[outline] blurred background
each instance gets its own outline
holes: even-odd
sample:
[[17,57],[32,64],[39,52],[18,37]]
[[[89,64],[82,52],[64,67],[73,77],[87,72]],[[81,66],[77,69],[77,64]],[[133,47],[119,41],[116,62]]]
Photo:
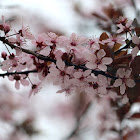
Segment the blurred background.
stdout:
[[[110,99],[107,97],[92,100],[92,97],[88,97],[84,94],[75,93],[65,97],[65,93],[60,94],[56,93],[59,88],[51,84],[51,81],[45,81],[42,85],[39,93],[29,99],[28,96],[29,88],[21,87],[19,91],[14,89],[14,83],[10,82],[5,78],[0,78],[0,140],[86,140],[109,140],[109,136],[113,137],[110,140],[115,140],[116,135],[110,132],[107,135],[108,130],[112,127],[112,122],[116,122],[115,127],[119,126],[114,112],[112,111],[109,103]],[[140,22],[140,1],[138,0],[92,0],[23,0],[0,0],[0,10],[1,16],[4,15],[5,19],[11,23],[13,29],[21,29],[22,23],[27,26],[29,26],[32,33],[37,36],[39,33],[54,32],[59,35],[63,35],[70,36],[74,32],[79,35],[83,35],[89,37],[99,37],[104,30],[109,34],[113,34],[116,30],[115,25],[116,21],[120,16],[124,16],[132,20],[137,17],[138,22]],[[139,131],[137,127],[138,124],[135,120],[136,127],[132,127],[134,137]],[[124,124],[131,126],[132,122],[130,121],[125,121]],[[105,118],[104,113],[110,114]],[[3,51],[2,46],[0,51]],[[140,108],[136,108],[137,111]]]

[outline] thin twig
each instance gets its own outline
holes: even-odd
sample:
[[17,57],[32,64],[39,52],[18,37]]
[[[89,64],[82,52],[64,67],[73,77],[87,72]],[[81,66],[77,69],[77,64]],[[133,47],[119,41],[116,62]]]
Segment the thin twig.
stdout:
[[131,40],[127,43],[129,44],[127,44],[122,48],[118,50],[115,52],[114,51],[114,55],[118,54],[120,52],[124,49],[127,49],[130,45],[132,42],[132,40]]
[[0,77],[9,76],[10,75],[23,74],[28,75],[30,73],[36,73],[37,72],[36,68],[35,70],[26,71],[16,72],[8,72],[1,74],[0,73]]

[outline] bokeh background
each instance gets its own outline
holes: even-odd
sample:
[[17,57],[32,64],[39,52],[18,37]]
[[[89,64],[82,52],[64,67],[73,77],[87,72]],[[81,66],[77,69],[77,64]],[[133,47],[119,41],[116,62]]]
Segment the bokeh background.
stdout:
[[[99,116],[99,111],[104,112],[105,109],[111,114],[109,110],[109,104],[104,101],[105,100],[99,102],[95,100],[90,106],[86,114],[82,116],[85,109],[88,105],[88,101],[92,98],[79,93],[66,96],[65,93],[60,94],[56,93],[59,87],[52,85],[51,81],[45,81],[42,85],[39,93],[34,96],[28,97],[29,88],[21,87],[20,90],[14,90],[14,83],[8,81],[7,78],[0,78],[0,140],[69,140],[67,139],[76,140],[97,140],[101,139],[104,140],[105,137],[101,137],[98,131],[100,124],[101,126],[102,121],[97,121]],[[140,1],[138,0],[91,0],[22,0],[0,0],[0,14],[5,16],[6,21],[10,21],[13,29],[20,29],[23,24],[30,27],[31,32],[35,35],[44,32],[54,32],[60,35],[64,35],[69,36],[74,32],[79,35],[83,35],[89,37],[99,37],[103,31],[110,33],[110,30],[114,29],[113,23],[119,16],[123,15],[127,17],[132,20],[137,17],[138,21],[140,21]],[[71,134],[75,129],[79,130],[77,134]],[[109,117],[111,121],[115,121],[116,118]],[[132,122],[126,122],[130,127]],[[33,74],[32,76],[32,80],[36,80]],[[135,111],[139,109],[139,107],[135,107]],[[105,125],[110,127],[107,121]],[[5,50],[1,47],[0,51]],[[136,121],[132,123],[138,124]],[[81,126],[77,128],[77,124]],[[104,105],[106,108],[103,108]],[[80,122],[79,119],[79,115],[80,117]]]

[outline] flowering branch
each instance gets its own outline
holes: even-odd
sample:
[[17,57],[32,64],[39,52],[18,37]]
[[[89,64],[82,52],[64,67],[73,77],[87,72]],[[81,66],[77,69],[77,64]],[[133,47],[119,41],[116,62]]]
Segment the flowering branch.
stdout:
[[[38,58],[39,59],[52,62],[56,63],[56,60],[51,58],[47,56],[45,56],[33,51],[25,49],[21,47],[16,46],[12,44],[4,37],[0,37],[0,41],[1,41],[6,44],[8,45],[13,49],[18,49],[28,54],[30,54]],[[100,74],[106,76],[106,77],[111,78],[115,80],[118,78],[114,76],[113,76],[102,71],[94,70],[92,70],[92,73],[96,74],[94,75],[99,75]],[[68,66],[74,66],[76,70],[77,69],[81,69],[85,71],[85,70],[89,70],[90,69],[84,66],[73,64],[69,62],[65,61],[65,64]]]

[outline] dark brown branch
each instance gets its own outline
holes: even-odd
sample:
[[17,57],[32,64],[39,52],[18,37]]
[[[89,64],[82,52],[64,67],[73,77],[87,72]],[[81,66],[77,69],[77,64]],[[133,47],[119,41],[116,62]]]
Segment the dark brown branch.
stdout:
[[0,73],[0,77],[9,76],[9,75],[22,74],[28,75],[30,73],[36,73],[37,72],[36,68],[35,70],[26,71],[18,72],[9,72],[1,74]]
[[132,42],[132,40],[131,40],[127,43],[129,44],[127,44],[122,48],[118,50],[115,52],[114,53],[115,55],[122,51],[123,49],[127,49],[130,45]]
[[[49,57],[45,56],[33,51],[29,50],[16,46],[12,44],[4,37],[0,37],[0,41],[1,41],[6,44],[8,45],[13,49],[18,49],[28,54],[30,54],[38,58],[39,59],[48,61],[56,63],[56,60]],[[118,78],[114,76],[113,76],[102,71],[92,70],[92,73],[96,74],[94,75],[99,75],[100,74],[106,76],[106,77],[114,79],[114,80]],[[87,67],[73,64],[74,63],[70,63],[65,61],[65,64],[68,66],[74,66],[76,70],[77,69],[80,68],[78,69],[83,69],[85,72],[85,70],[89,70]]]

